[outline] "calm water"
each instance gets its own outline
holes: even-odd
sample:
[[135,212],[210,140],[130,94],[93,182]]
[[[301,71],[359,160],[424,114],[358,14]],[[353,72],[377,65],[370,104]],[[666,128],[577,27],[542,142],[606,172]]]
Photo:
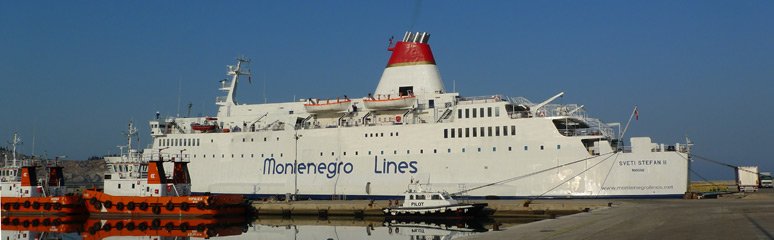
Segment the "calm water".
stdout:
[[2,239],[101,239],[105,238],[136,239],[292,239],[330,239],[334,240],[355,239],[399,239],[412,240],[435,239],[452,239],[488,231],[504,230],[515,225],[538,220],[540,219],[517,219],[466,221],[424,222],[409,222],[387,221],[381,218],[365,219],[342,218],[338,219],[294,218],[262,218],[253,220],[233,219],[190,219],[168,218],[144,219],[114,219],[30,217],[4,217],[2,227]]

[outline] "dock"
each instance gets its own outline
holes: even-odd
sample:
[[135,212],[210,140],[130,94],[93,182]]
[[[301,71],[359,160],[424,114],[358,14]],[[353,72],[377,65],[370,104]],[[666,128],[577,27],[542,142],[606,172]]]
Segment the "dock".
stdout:
[[465,237],[470,240],[509,239],[517,238],[522,239],[774,239],[774,192],[768,189],[764,192],[730,195],[715,199],[689,200],[676,199],[642,200],[615,200],[611,208],[603,208],[586,212],[514,226],[511,228]]

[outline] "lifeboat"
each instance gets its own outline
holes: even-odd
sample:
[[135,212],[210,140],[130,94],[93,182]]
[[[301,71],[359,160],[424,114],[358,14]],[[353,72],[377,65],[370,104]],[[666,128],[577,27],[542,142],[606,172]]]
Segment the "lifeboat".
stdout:
[[387,98],[376,97],[378,98],[368,97],[363,100],[365,106],[369,109],[380,110],[399,109],[408,108],[414,105],[416,98],[414,95],[404,95],[396,98],[386,97]]
[[192,129],[198,131],[207,132],[215,130],[217,127],[217,125],[211,124],[206,124],[192,123],[191,126]]
[[129,219],[88,219],[83,226],[85,232],[81,233],[82,239],[104,239],[114,237],[128,237],[132,236],[137,237],[154,236],[164,238],[205,238],[225,236],[233,236],[240,235],[246,228],[246,221],[243,219],[199,218],[182,219],[178,218],[131,218]]
[[[196,196],[191,194],[191,180],[186,161],[178,160],[165,161],[162,156],[152,160],[142,159],[142,153],[131,149],[131,139],[136,130],[130,123],[128,134],[129,144],[127,153],[121,156],[109,157],[105,158],[107,169],[102,190],[92,189],[84,190],[82,196],[86,208],[91,215],[119,215],[142,216],[147,215],[208,216],[242,215],[247,211],[247,205],[243,195],[206,195]],[[173,166],[172,177],[168,178],[163,164],[171,162]]]
[[306,111],[310,113],[333,112],[342,112],[346,111],[352,105],[352,101],[346,98],[345,99],[327,100],[313,100],[311,99],[304,104]]
[[0,196],[0,202],[2,202],[2,212],[12,214],[57,215],[78,214],[84,212],[81,202],[81,197],[79,196],[65,194],[63,167],[58,165],[55,161],[54,165],[46,166],[48,177],[45,181],[39,181],[36,172],[38,167],[32,160],[16,160],[15,145],[18,141],[18,137],[14,136],[13,147],[13,152],[14,158],[11,164],[0,168]]

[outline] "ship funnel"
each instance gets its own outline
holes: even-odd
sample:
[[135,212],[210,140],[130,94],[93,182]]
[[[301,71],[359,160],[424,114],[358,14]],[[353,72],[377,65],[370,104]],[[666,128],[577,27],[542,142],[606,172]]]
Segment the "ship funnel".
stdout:
[[402,40],[387,49],[392,52],[392,54],[385,69],[375,92],[376,95],[387,96],[402,96],[411,94],[436,93],[444,92],[444,87],[431,50],[428,42],[431,34],[424,32],[406,32]]

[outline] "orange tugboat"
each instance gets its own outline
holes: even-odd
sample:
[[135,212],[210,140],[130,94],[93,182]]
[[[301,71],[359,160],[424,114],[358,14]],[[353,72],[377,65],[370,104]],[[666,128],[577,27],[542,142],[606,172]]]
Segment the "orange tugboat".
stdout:
[[[152,160],[143,159],[143,154],[132,149],[132,136],[137,132],[130,122],[128,135],[127,153],[117,157],[106,157],[107,172],[104,179],[104,190],[84,190],[83,196],[87,210],[92,215],[164,215],[211,216],[240,215],[246,212],[247,206],[243,195],[191,195],[191,182],[186,161],[172,157],[169,161],[165,161],[161,155],[161,148],[157,156],[149,156]],[[173,172],[170,179],[167,175],[164,167],[164,163],[171,163],[173,167]]]
[[56,161],[53,165],[46,166],[48,173],[48,177],[47,181],[37,179],[36,170],[39,166],[31,160],[16,160],[16,146],[20,140],[15,133],[12,142],[12,150],[13,160],[10,161],[6,158],[4,166],[0,168],[0,202],[2,202],[2,210],[3,214],[26,214],[41,215],[64,214],[74,214],[83,213],[83,209],[80,196],[65,195],[64,179],[62,171],[63,167],[59,166]]

